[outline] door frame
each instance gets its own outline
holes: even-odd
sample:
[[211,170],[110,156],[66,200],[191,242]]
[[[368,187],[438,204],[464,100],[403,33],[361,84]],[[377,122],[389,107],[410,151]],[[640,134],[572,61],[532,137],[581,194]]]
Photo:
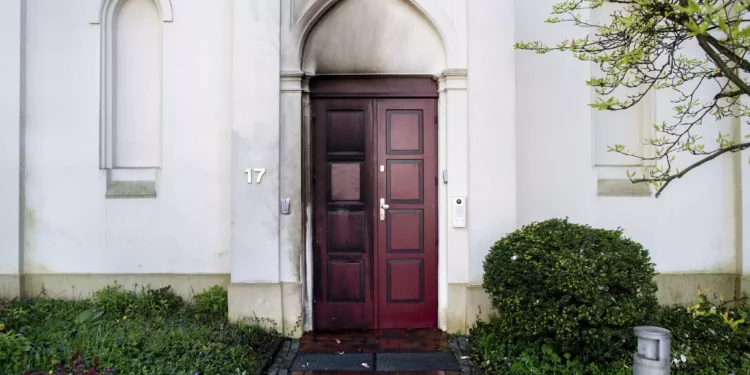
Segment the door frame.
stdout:
[[[378,74],[362,75],[317,75],[296,71],[282,72],[282,95],[298,95],[300,126],[301,181],[300,198],[301,219],[299,270],[301,287],[299,301],[301,312],[299,318],[303,331],[313,331],[313,285],[312,206],[314,198],[311,186],[312,150],[310,92],[310,81],[357,79],[361,77],[402,79],[413,78],[430,78],[438,82],[438,176],[440,180],[438,186],[438,328],[445,330],[465,330],[464,315],[459,312],[451,312],[450,304],[466,305],[466,290],[461,287],[468,277],[469,266],[468,236],[464,228],[450,228],[449,197],[455,195],[465,196],[469,187],[466,182],[468,163],[468,130],[466,126],[468,119],[467,73],[466,69],[447,69],[435,75],[405,75],[401,74],[383,75]],[[450,186],[443,173],[452,165],[453,169]],[[448,267],[449,257],[452,267]],[[448,252],[451,247],[450,258]]]
[[[422,75],[327,75],[304,78],[302,84],[302,195],[305,213],[302,217],[305,278],[304,285],[303,307],[306,318],[305,330],[315,330],[313,313],[314,287],[315,282],[313,244],[315,193],[312,182],[312,168],[314,164],[314,132],[312,122],[313,109],[311,104],[313,99],[322,98],[370,98],[374,99],[393,98],[413,99],[418,98],[436,99],[438,105],[436,116],[438,121],[437,138],[437,175],[441,174],[440,169],[444,168],[445,154],[442,146],[445,133],[444,122],[441,115],[441,99],[444,95],[442,82],[436,83],[438,77]],[[439,182],[437,192],[437,230],[438,234],[437,263],[437,298],[438,328],[444,328],[444,307],[447,295],[447,281],[445,276],[444,261],[446,254],[445,245],[441,239],[444,235],[443,231],[445,208],[441,198],[444,197],[444,184]]]

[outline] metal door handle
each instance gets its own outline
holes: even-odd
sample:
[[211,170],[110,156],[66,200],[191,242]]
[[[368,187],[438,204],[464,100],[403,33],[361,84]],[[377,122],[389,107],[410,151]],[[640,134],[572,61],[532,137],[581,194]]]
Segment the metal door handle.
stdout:
[[385,220],[385,210],[389,208],[389,205],[385,204],[385,200],[386,199],[382,198],[380,200],[380,220],[383,221]]

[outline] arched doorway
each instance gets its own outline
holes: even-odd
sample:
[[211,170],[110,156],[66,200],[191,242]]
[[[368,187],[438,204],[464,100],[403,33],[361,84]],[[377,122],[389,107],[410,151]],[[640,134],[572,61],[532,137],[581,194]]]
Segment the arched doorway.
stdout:
[[309,183],[310,272],[313,326],[317,330],[385,328],[418,328],[438,326],[438,84],[435,79],[445,70],[446,53],[441,35],[420,9],[410,2],[402,0],[345,0],[332,5],[308,30],[301,47],[301,69],[309,78],[306,115],[309,120]]

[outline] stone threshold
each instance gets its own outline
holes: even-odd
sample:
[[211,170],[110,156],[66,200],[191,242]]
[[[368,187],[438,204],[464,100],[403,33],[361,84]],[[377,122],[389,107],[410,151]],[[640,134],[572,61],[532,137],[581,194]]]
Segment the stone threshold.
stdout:
[[447,352],[405,352],[403,353],[349,353],[337,354],[315,353],[301,353],[297,355],[290,369],[292,371],[356,371],[362,372],[385,371],[391,372],[396,371],[459,371],[460,368],[453,353]]
[[281,345],[273,362],[263,373],[269,375],[305,375],[328,374],[393,374],[426,375],[482,375],[481,371],[471,366],[466,352],[468,347],[468,339],[464,337],[451,337],[448,341],[451,352],[394,352],[372,353],[344,353],[340,354],[300,352],[300,340],[288,340]]

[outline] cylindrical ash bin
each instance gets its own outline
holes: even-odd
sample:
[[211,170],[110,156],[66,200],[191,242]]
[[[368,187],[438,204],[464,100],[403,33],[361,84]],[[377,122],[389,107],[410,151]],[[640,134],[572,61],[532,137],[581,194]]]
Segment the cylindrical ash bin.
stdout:
[[634,375],[666,375],[670,374],[670,332],[664,328],[647,326],[634,327],[634,332],[638,340],[637,351],[634,355]]

